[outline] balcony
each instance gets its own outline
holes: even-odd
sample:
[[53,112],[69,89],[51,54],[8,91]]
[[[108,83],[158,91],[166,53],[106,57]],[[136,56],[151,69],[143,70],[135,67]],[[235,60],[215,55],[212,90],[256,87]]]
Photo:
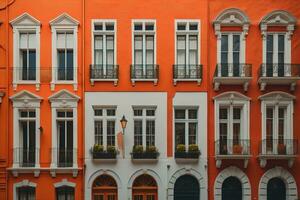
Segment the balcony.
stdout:
[[39,168],[39,149],[37,148],[33,148],[29,147],[31,148],[14,148],[13,151],[13,165],[12,169],[11,169],[14,176],[17,177],[18,175],[18,173],[33,173],[35,177],[39,176],[40,171]]
[[197,82],[197,83],[199,86],[202,80],[202,65],[173,65],[173,79],[174,85],[176,85],[178,81],[192,81]]
[[135,85],[135,82],[140,81],[148,81],[153,82],[156,86],[158,81],[159,75],[159,65],[150,64],[142,65],[135,65],[137,64],[129,66],[131,67],[131,71],[130,75],[132,84]]
[[118,81],[119,67],[118,65],[90,65],[90,77],[91,85],[94,85],[94,82],[97,81],[109,81],[114,82],[114,85],[117,85]]
[[159,153],[156,147],[154,146],[148,146],[144,149],[145,148],[141,145],[134,145],[131,154],[132,161],[135,162],[157,162],[157,159],[159,155]]
[[227,139],[223,140],[217,140],[215,143],[215,154],[216,164],[217,168],[221,168],[222,160],[243,160],[244,162],[244,168],[247,168],[248,162],[251,156],[250,151],[250,140],[238,140]]
[[262,140],[260,144],[259,155],[258,157],[260,161],[260,164],[262,168],[266,166],[268,160],[287,160],[289,165],[287,166],[292,167],[298,153],[298,140],[296,139],[264,139],[266,140]]
[[214,85],[214,91],[218,91],[220,87],[220,85],[242,85],[245,92],[246,91],[248,90],[248,86],[252,78],[252,66],[251,64],[237,63],[224,63],[222,64],[218,64],[217,63],[213,81]]
[[300,64],[278,64],[272,63],[274,64],[261,64],[259,71],[259,77],[258,82],[260,85],[260,91],[264,91],[267,85],[286,85],[290,86],[291,91],[295,90],[295,85],[296,87],[297,82],[300,78]]
[[56,173],[72,173],[74,178],[75,177],[78,175],[77,156],[77,149],[69,148],[52,148],[51,151],[52,158],[52,162],[50,168],[50,173],[54,178],[56,175]]

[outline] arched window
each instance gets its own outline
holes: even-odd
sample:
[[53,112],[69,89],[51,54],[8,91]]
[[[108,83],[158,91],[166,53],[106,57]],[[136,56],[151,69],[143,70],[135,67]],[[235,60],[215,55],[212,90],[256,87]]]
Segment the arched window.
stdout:
[[57,186],[56,191],[57,200],[74,200],[74,194],[75,192],[74,187],[66,186],[60,186],[62,187],[58,187]]
[[270,179],[267,185],[267,200],[286,200],[286,188],[285,184],[282,179],[281,179],[277,177],[275,178]]
[[141,175],[134,180],[133,185],[132,191],[133,193],[133,200],[156,200],[158,199],[157,194],[157,184],[155,180],[152,176],[146,174],[142,174],[144,175]]
[[95,179],[95,180],[92,187],[92,200],[117,200],[117,184],[116,182],[111,176],[107,175],[102,175]]
[[174,200],[199,200],[200,196],[200,189],[198,180],[194,177],[190,175],[183,175],[176,180],[174,190]]
[[222,200],[242,200],[242,184],[240,180],[238,178],[231,176],[224,180],[223,184],[222,185]]
[[34,200],[35,198],[35,187],[27,186],[21,186],[23,187],[18,187],[17,190],[17,194],[18,200]]

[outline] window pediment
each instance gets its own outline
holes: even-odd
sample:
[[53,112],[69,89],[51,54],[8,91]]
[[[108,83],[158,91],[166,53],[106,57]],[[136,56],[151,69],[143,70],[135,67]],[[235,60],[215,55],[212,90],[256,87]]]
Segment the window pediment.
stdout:
[[53,26],[77,26],[79,25],[79,21],[78,21],[66,13],[63,13],[63,14],[50,21],[50,25]]
[[39,26],[41,25],[40,21],[35,18],[27,13],[25,13],[21,15],[16,18],[9,23],[13,26]]
[[240,93],[236,92],[225,92],[223,93],[218,95],[213,98],[216,101],[249,101],[252,99]]
[[296,24],[296,20],[294,16],[293,16],[289,13],[285,11],[281,10],[277,10],[270,13],[261,20],[261,28],[263,25],[274,26],[279,26],[294,25]]
[[250,22],[247,16],[241,10],[234,8],[230,8],[232,9],[227,9],[220,14],[218,16],[214,21],[214,25],[229,26],[242,26],[246,24],[249,24]]
[[80,98],[80,97],[72,93],[67,90],[63,89],[64,90],[61,90],[55,93],[48,98],[50,102],[61,101],[74,101],[78,102]]
[[283,92],[277,91],[273,91],[275,92],[271,92],[260,96],[257,98],[263,101],[291,101],[295,99],[296,97],[290,94]]
[[22,90],[24,91],[21,91],[10,97],[10,98],[13,102],[18,101],[38,101],[40,102],[43,98],[26,90]]

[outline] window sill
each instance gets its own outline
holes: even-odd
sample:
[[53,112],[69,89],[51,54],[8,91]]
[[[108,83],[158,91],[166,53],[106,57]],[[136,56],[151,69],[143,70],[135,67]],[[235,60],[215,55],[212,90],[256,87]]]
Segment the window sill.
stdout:
[[12,168],[8,168],[8,170],[12,173],[14,177],[18,177],[20,173],[21,174],[34,174],[34,177],[39,177],[39,176],[41,169],[40,167],[25,167],[13,166]]
[[78,84],[77,82],[72,80],[73,81],[62,81],[54,80],[56,81],[52,81],[51,84],[51,91],[54,91],[55,89],[55,85],[72,85],[73,83],[73,87],[76,92],[78,88]]
[[34,80],[36,81],[23,81],[19,80],[19,81],[13,83],[13,88],[16,92],[17,88],[17,86],[20,85],[35,85],[36,87],[36,91],[39,91],[40,89],[40,83],[41,85],[40,81]]
[[297,77],[286,76],[282,77],[259,77],[258,82],[260,85],[260,89],[261,91],[265,91],[266,86],[269,85],[289,85],[291,91],[294,91],[298,80],[300,80],[300,77]]
[[252,156],[253,155],[247,154],[232,154],[228,155],[215,155],[216,163],[216,167],[219,168],[220,168],[222,164],[222,160],[243,160],[244,162],[244,168],[247,168],[249,160]]
[[260,161],[260,165],[263,169],[266,165],[268,160],[287,160],[288,162],[288,166],[291,168],[293,166],[295,159],[296,161],[297,155],[293,154],[283,154],[285,155],[281,154],[260,154],[258,157],[258,158]]
[[198,87],[201,83],[202,79],[198,78],[200,79],[194,79],[190,78],[182,79],[184,78],[180,79],[173,79],[173,83],[176,87],[178,81],[179,82],[197,82]]
[[50,173],[52,177],[56,177],[56,174],[72,174],[74,178],[78,176],[78,171],[82,169],[81,168],[75,167],[50,167]]
[[114,86],[117,86],[118,82],[118,79],[90,79],[91,85],[94,86],[94,83],[97,82],[114,82]]
[[158,81],[158,79],[152,79],[148,78],[150,79],[131,79],[132,85],[135,86],[135,82],[153,82],[155,86],[157,85]]

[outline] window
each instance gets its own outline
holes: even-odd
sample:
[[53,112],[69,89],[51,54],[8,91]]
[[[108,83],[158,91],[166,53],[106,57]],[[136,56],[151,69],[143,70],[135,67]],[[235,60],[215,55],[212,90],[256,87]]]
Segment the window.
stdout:
[[74,39],[74,34],[71,32],[58,32],[57,35],[57,64],[58,68],[57,73],[57,80],[62,81],[66,81],[73,80],[74,76],[73,77],[74,71],[74,58],[73,54],[74,50],[73,46],[75,45],[73,43]]
[[134,108],[133,110],[134,118],[133,116],[134,122],[134,145],[141,145],[145,147],[154,146],[155,146],[155,122],[156,116],[155,118],[156,109],[154,108]]
[[197,144],[198,132],[198,109],[196,108],[175,108],[175,149],[178,145],[182,144],[185,145],[186,149],[188,149],[188,146],[192,144]]
[[77,90],[78,83],[77,82],[77,58],[78,60],[77,53],[78,49],[77,48],[77,39],[78,41],[77,35],[79,22],[64,12],[63,14],[54,19],[50,22],[52,34],[52,75],[51,88],[52,92],[55,88],[55,85],[60,83],[65,84],[73,84],[74,90]]
[[65,186],[60,187],[56,188],[56,199],[59,200],[74,200],[75,198],[74,199],[74,194],[75,192],[73,187]]
[[71,110],[57,110],[56,117],[57,122],[58,142],[58,166],[61,167],[71,167],[73,164],[73,150],[74,152],[73,145],[73,111]]
[[19,57],[20,63],[19,74],[20,80],[24,81],[31,80],[31,81],[36,80],[36,33],[26,32],[21,32],[20,35],[20,42],[19,47],[20,45],[20,50],[19,56],[20,54],[20,59]]
[[18,187],[17,190],[17,194],[18,200],[33,200],[37,199],[35,197],[35,188],[33,187],[28,186],[24,186],[22,187]]
[[[221,72],[222,76],[228,76],[229,70],[232,70],[233,76],[239,76],[240,74],[240,59],[241,39],[241,35],[238,33],[222,33],[221,38]],[[233,69],[230,69],[229,69],[229,65],[230,65],[232,64]]]
[[94,111],[94,122],[95,144],[103,145],[104,147],[111,146],[115,146],[116,144],[115,134],[116,128],[115,130],[116,122],[116,109],[114,108],[95,108]]
[[20,157],[20,161],[21,161],[20,165],[23,167],[35,167],[36,153],[36,114],[35,110],[20,110],[19,114],[20,114],[19,118],[20,130],[20,149],[16,149],[18,150],[18,154]]
[[35,84],[37,91],[40,87],[40,75],[39,71],[40,65],[40,22],[32,16],[27,13],[25,13],[16,18],[10,22],[13,28],[13,87],[15,91],[17,86],[16,85],[25,83],[26,84]]
[[[286,37],[284,33],[269,33],[267,34],[266,49],[266,70],[267,76],[273,76],[273,74],[277,74],[279,76],[284,76],[284,72],[285,54],[285,37]],[[273,68],[273,64],[278,65],[278,69]]]
[[154,69],[156,61],[155,43],[156,39],[155,33],[156,31],[156,22],[153,20],[144,21],[134,20],[133,25],[133,63],[136,77],[150,76],[150,77],[154,75]]
[[199,64],[199,22],[197,21],[178,21],[176,24],[176,65],[191,67]]

